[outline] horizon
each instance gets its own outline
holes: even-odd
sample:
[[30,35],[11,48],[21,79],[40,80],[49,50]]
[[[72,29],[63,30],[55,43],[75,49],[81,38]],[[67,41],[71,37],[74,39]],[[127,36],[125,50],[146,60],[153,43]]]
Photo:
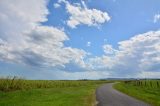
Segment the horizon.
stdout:
[[136,0],[132,1],[128,0],[121,1],[115,0],[106,0],[99,2],[99,0],[77,0],[76,2],[73,0],[29,0],[31,1],[21,0],[14,1],[6,0],[2,0],[0,4],[0,77],[15,76],[33,80],[67,80],[90,79],[125,78],[160,79],[160,1],[158,0]]

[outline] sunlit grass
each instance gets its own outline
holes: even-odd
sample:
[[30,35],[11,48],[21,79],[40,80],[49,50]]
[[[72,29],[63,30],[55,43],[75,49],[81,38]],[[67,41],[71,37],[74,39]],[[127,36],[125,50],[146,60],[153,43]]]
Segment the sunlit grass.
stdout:
[[129,95],[137,98],[147,102],[150,104],[154,105],[155,106],[160,106],[160,88],[159,83],[160,85],[160,80],[138,80],[134,81],[128,81],[127,83],[127,81],[119,83],[118,83],[114,86],[117,90],[121,90],[120,91],[125,93]]
[[65,81],[61,80],[57,81],[53,80],[27,80],[15,77],[11,78],[13,77],[9,77],[7,78],[1,78],[0,81],[0,91],[6,91],[4,92],[19,90],[28,89],[43,88],[57,88],[72,87],[87,86],[87,85],[98,84],[104,83],[107,81],[97,81],[91,80],[93,81],[89,80],[90,81],[86,80],[71,80]]
[[110,81],[105,81],[87,80],[83,80],[71,81],[73,80],[68,81],[64,81],[44,80],[26,80],[14,77],[15,78],[8,78],[10,77],[3,79],[0,80],[0,106],[94,106],[95,104],[95,92],[96,88],[102,84],[107,83]]

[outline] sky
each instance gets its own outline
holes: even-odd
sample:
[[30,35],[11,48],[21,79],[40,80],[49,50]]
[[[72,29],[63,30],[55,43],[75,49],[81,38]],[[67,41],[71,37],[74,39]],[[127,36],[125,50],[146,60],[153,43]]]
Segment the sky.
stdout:
[[90,79],[113,78],[160,78],[160,5],[160,1],[158,0],[108,0],[31,0],[1,0],[0,3],[0,77],[13,76],[17,76],[28,79],[42,79],[47,80],[54,79],[52,80],[69,79],[73,80],[78,79]]

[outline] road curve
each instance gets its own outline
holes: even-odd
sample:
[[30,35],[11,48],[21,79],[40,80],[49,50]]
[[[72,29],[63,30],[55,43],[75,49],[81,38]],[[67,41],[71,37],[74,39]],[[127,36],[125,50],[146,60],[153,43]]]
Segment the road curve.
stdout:
[[150,106],[150,105],[136,99],[131,97],[116,90],[112,87],[114,83],[109,83],[104,85],[103,85],[98,88],[97,88],[96,92],[97,106]]

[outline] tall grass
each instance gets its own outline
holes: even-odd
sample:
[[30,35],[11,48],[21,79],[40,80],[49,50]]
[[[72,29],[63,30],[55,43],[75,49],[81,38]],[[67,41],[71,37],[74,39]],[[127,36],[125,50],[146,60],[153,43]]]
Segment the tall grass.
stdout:
[[93,81],[89,80],[90,81],[86,80],[76,80],[78,81],[70,80],[66,81],[60,80],[57,81],[53,80],[26,80],[21,78],[15,77],[8,77],[6,78],[1,78],[0,81],[0,91],[5,91],[5,92],[17,90],[35,89],[38,88],[56,88],[71,87],[86,86],[94,84],[99,84],[104,83],[109,81],[97,81],[91,80]]

